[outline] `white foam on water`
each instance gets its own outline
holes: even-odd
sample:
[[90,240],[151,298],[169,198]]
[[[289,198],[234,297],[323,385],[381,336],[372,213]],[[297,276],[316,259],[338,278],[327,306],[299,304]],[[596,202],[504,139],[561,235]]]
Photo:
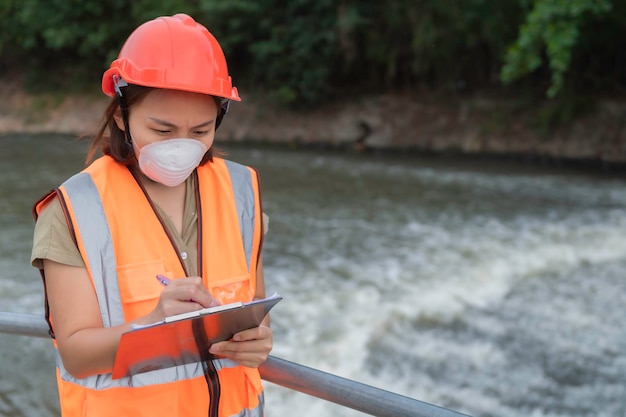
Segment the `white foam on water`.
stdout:
[[[416,398],[440,404],[473,404],[473,409],[496,415],[518,416],[520,411],[470,387],[459,389],[427,378],[418,386],[413,375],[384,374],[372,376],[367,366],[372,340],[386,336],[384,331],[396,323],[414,323],[437,326],[461,320],[468,311],[491,308],[503,302],[513,287],[526,280],[538,279],[562,270],[571,270],[583,265],[603,263],[626,258],[626,217],[622,211],[614,209],[608,218],[592,213],[559,213],[559,221],[547,222],[543,219],[522,215],[505,220],[476,218],[459,229],[459,219],[435,216],[430,223],[414,220],[389,232],[368,223],[344,221],[343,227],[351,230],[351,241],[359,248],[368,247],[367,255],[357,256],[363,251],[337,252],[326,234],[319,236],[312,232],[304,251],[318,256],[314,272],[290,264],[286,270],[271,270],[270,275],[283,275],[276,282],[288,283],[291,275],[299,278],[292,283],[297,299],[287,316],[299,315],[295,330],[290,329],[284,339],[279,336],[275,351],[279,357],[282,352],[293,360]],[[470,367],[486,367],[506,368],[504,353],[489,341],[472,340],[456,346],[447,339],[423,339],[410,343],[410,334],[399,334],[393,348],[395,354],[434,363],[459,361]],[[523,380],[526,385],[546,383],[540,367],[529,366],[525,373],[519,371],[515,380]],[[581,312],[571,312],[563,317],[575,327],[592,321]],[[307,401],[296,410],[304,416],[319,415],[319,408],[310,409]],[[505,324],[490,322],[490,332],[503,331]],[[533,415],[549,415],[535,408],[527,411]],[[304,346],[315,346],[300,352],[296,347],[302,342]],[[290,350],[280,350],[282,342],[291,345]],[[294,410],[295,404],[289,403],[283,410]],[[323,415],[344,415],[334,410]],[[397,245],[387,245],[386,240],[394,240]],[[368,241],[371,235],[376,235],[376,242]],[[493,379],[507,384],[500,376]],[[326,253],[318,247],[330,247]],[[334,321],[343,323],[325,327]],[[321,230],[330,229],[317,224]]]

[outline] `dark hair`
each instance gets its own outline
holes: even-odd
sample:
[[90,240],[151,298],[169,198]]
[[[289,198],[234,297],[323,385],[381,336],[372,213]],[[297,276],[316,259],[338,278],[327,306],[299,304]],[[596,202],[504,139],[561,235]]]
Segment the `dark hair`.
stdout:
[[[93,161],[98,151],[105,155],[111,156],[116,161],[124,165],[131,165],[136,163],[134,148],[126,137],[126,133],[119,128],[114,118],[117,113],[121,111],[119,98],[116,96],[111,100],[104,113],[100,126],[96,135],[92,141],[86,159],[86,165]],[[122,89],[123,94],[127,108],[131,111],[134,105],[139,103],[150,93],[157,88],[134,85],[129,85]],[[213,145],[205,154],[199,165],[203,165],[212,160],[213,156]],[[219,111],[220,102],[218,98],[214,98]]]

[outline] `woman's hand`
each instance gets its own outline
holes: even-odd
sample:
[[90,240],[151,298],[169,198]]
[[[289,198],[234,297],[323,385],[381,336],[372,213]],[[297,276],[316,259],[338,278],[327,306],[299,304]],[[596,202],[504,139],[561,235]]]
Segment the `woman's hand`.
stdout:
[[235,334],[231,340],[216,343],[211,346],[209,350],[211,354],[230,359],[243,366],[252,368],[256,368],[265,362],[273,346],[272,335],[272,329],[263,324],[258,327],[246,330]]
[[196,276],[176,279],[172,279],[162,292],[157,305],[151,314],[148,321],[153,320],[152,322],[160,321],[169,316],[198,310],[202,308],[211,307],[220,305],[219,301],[212,296],[204,286],[201,278]]

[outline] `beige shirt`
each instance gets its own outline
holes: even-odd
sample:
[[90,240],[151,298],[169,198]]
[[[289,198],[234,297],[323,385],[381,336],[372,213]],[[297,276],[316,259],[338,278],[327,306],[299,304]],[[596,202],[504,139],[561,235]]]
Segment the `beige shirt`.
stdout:
[[[59,200],[55,197],[41,211],[35,226],[31,259],[32,266],[42,269],[44,259],[71,266],[85,267],[85,264],[72,238]],[[159,207],[155,205],[168,230],[174,238],[176,245],[181,252],[187,270],[190,276],[198,276],[197,265],[197,219],[195,195],[195,180],[193,175],[186,180],[186,194],[184,207],[182,235],[178,233],[173,223],[169,218]],[[269,217],[263,212],[263,222],[265,234],[268,229]]]

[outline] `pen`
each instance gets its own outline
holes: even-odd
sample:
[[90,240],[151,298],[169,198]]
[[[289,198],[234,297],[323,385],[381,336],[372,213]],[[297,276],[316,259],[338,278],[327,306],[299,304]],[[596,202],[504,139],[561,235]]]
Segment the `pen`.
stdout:
[[170,279],[160,274],[158,274],[157,276],[156,274],[156,278],[162,285],[166,286],[170,283]]
[[[163,275],[157,273],[156,278],[163,286],[168,286],[168,284],[172,281]],[[211,296],[211,302],[209,306],[207,307],[213,307],[221,305],[220,302],[215,299]],[[186,301],[192,302],[195,300],[191,299],[190,299]]]

